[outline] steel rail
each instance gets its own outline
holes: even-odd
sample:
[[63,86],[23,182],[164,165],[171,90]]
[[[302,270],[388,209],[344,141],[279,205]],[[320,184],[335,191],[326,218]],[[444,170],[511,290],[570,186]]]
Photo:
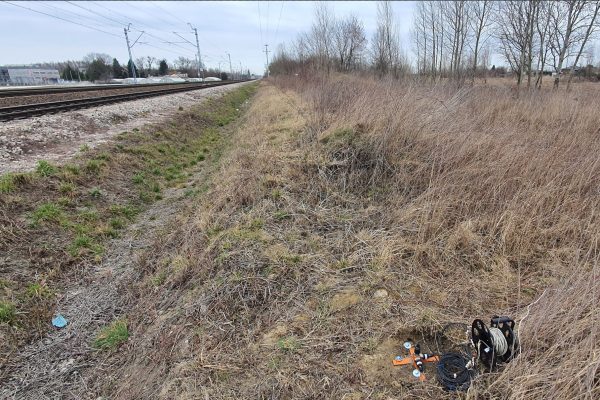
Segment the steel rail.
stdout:
[[0,89],[0,98],[5,98],[27,96],[67,93],[73,93],[91,91],[114,90],[137,88],[162,87],[180,85],[193,85],[198,87],[213,83],[203,82],[185,82],[180,83],[164,83],[142,84],[128,84],[124,85],[120,84],[112,84],[88,86],[60,87],[42,87],[19,89]]
[[164,90],[156,90],[113,95],[51,102],[5,107],[0,108],[0,121],[7,121],[15,119],[20,119],[59,112],[79,109],[120,102],[182,92],[195,90],[199,90],[211,87],[231,84],[240,82],[242,81],[224,81],[208,84],[203,84],[202,86],[169,88]]

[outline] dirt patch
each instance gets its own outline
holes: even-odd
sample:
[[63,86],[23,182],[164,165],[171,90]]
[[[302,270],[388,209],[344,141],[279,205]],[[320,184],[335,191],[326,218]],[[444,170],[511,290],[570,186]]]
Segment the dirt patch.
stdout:
[[361,300],[361,296],[353,290],[345,290],[345,291],[335,294],[331,300],[330,305],[331,309],[335,312],[344,310],[360,302]]
[[403,354],[401,352],[403,341],[387,338],[380,343],[371,354],[367,354],[362,357],[360,363],[365,373],[365,380],[368,384],[375,385],[383,383],[393,385],[401,380],[405,381],[409,381],[413,370],[409,367],[394,367],[392,363],[394,356]]

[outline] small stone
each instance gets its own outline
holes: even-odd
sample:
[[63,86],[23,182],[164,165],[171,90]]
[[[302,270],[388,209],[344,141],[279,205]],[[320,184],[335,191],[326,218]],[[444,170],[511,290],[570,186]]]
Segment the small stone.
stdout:
[[379,289],[375,291],[373,295],[373,298],[384,298],[388,296],[388,292],[384,289]]

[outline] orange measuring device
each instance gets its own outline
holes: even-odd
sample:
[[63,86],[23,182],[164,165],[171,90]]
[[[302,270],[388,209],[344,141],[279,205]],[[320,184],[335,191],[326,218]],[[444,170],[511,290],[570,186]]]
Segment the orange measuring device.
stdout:
[[413,372],[413,376],[421,381],[425,381],[426,379],[424,372],[424,363],[437,362],[439,361],[439,357],[435,355],[425,354],[421,354],[419,343],[413,346],[412,342],[408,341],[404,343],[404,347],[408,352],[408,356],[404,357],[398,355],[393,361],[393,366],[401,366],[408,365],[412,364],[414,368]]

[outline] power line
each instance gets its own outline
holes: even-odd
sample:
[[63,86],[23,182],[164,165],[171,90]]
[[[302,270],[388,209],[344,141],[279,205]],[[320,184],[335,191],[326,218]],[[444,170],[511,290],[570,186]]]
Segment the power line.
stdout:
[[[112,21],[122,26],[126,26],[129,24],[122,21],[106,16],[88,8],[69,2],[69,3],[101,17],[110,21]],[[147,43],[139,43],[141,44],[161,50],[173,53],[180,56],[189,57],[189,54],[186,54],[179,52],[171,50],[158,46]],[[146,31],[142,31],[147,35],[162,42],[164,39],[154,35]],[[113,13],[113,10],[98,4],[94,3],[94,4],[112,13]],[[135,19],[131,18],[126,15],[119,13],[122,17],[136,21]],[[185,50],[189,50],[181,46],[176,45],[173,43],[168,43]],[[140,30],[135,28],[131,30],[134,30],[138,32],[143,32]]]
[[[86,15],[80,14],[73,11],[69,10],[49,4],[47,4],[40,2],[35,3],[46,8],[57,11],[62,15],[66,13],[72,14],[71,15],[75,18],[80,19],[82,18],[87,19],[93,22],[95,26],[105,27],[107,24],[100,22],[97,20]],[[114,26],[109,26],[110,29]]]
[[174,14],[170,12],[166,9],[162,7],[158,4],[154,2],[151,2],[149,3],[175,18],[184,24],[186,24],[186,22]]
[[[147,31],[144,31],[147,35],[163,43],[167,43],[168,44],[179,48],[185,51],[190,51],[186,47],[180,46],[174,42],[165,41],[165,39],[152,34]],[[143,23],[136,19],[130,17],[124,14],[119,12],[118,14],[123,17],[130,20],[137,21],[138,24],[144,26],[148,29],[156,30],[157,31],[166,33],[171,34],[171,32],[160,30],[149,26]],[[118,13],[102,5],[98,4],[95,1],[93,4],[106,10],[110,12]],[[176,54],[181,55],[188,57],[189,55],[170,51]],[[104,17],[115,21],[117,21],[111,18]],[[134,29],[132,29],[141,32],[139,29]],[[157,46],[152,46],[155,47],[161,49]],[[92,13],[94,11],[88,10]],[[151,14],[145,13],[149,15]]]
[[34,12],[67,22],[87,28],[113,36],[121,38],[119,35],[109,32],[87,25],[77,22],[61,17],[44,12],[20,5],[9,2],[10,1],[3,0],[5,3]]
[[285,2],[283,1],[281,1],[281,5],[280,12],[277,25],[275,36],[275,44],[277,44],[278,34],[281,18],[284,5]]
[[126,24],[125,24],[121,21],[116,20],[112,18],[107,17],[90,9],[89,9],[78,4],[76,4],[70,1],[65,1],[73,6],[74,6],[89,12],[90,13],[100,16],[100,17],[112,22],[113,24],[117,24],[119,27],[123,27],[123,25],[128,25]]
[[[136,11],[141,12],[149,16],[154,20],[158,20],[164,24],[168,25],[172,25],[172,23],[163,19],[162,15],[154,15],[156,14],[150,12],[143,7],[136,7]],[[148,3],[143,3],[146,4]]]
[[266,40],[268,43],[269,39],[269,14],[270,2],[267,2],[267,6],[266,23]]
[[261,1],[257,1],[258,11],[259,19],[260,35],[261,43],[263,43],[262,23],[261,20],[260,2]]

